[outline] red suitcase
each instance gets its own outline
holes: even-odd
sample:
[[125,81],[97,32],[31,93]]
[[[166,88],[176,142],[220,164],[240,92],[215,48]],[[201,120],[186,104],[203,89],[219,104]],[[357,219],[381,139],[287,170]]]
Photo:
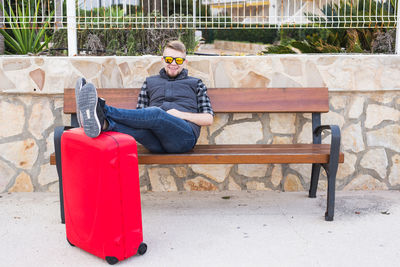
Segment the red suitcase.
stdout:
[[66,230],[67,240],[72,246],[76,246],[106,260],[110,265],[136,254],[142,255],[146,252],[147,247],[143,240],[138,163],[136,142],[132,136],[115,132],[104,132],[96,138],[87,137],[84,133],[83,128],[74,128],[63,133],[61,142],[62,167]]

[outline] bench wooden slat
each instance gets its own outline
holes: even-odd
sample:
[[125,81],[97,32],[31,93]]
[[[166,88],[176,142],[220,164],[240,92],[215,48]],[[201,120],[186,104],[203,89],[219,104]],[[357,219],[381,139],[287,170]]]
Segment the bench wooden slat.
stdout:
[[[197,145],[192,151],[182,154],[152,154],[143,147],[138,145],[139,164],[261,164],[274,163],[278,164],[287,163],[329,163],[330,144],[300,144],[268,145],[262,144],[260,145]],[[344,155],[340,152],[339,162],[344,163]],[[53,153],[50,161],[52,165],[55,165],[55,157]]]
[[[208,92],[214,112],[226,113],[233,112],[239,113],[242,112],[283,112],[287,113],[298,112],[329,112],[328,93],[328,88],[209,88]],[[141,89],[136,88],[126,89],[111,89],[98,89],[99,96],[105,98],[108,105],[120,108],[131,109],[136,109],[137,97]],[[65,89],[64,94],[64,113],[69,114],[75,113],[76,109],[75,104],[75,89]]]

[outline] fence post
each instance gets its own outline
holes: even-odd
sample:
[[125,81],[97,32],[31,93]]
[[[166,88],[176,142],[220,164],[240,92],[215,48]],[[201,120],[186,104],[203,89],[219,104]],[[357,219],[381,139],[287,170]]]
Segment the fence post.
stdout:
[[398,0],[397,3],[397,13],[396,30],[396,41],[395,46],[396,46],[395,50],[396,54],[400,55],[400,0]]
[[67,19],[68,47],[68,56],[76,56],[77,54],[77,41],[76,20],[76,11],[75,0],[67,0]]

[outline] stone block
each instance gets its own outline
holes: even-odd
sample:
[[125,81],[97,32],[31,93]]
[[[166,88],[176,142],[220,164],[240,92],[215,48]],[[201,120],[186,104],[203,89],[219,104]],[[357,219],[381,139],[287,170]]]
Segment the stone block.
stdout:
[[34,139],[30,138],[22,141],[17,141],[0,144],[0,151],[2,151],[2,157],[7,160],[13,163],[17,168],[28,169],[32,168],[32,167],[36,161],[38,154],[39,149]]
[[262,140],[263,136],[262,127],[261,123],[259,121],[255,122],[245,122],[226,126],[222,132],[217,136],[216,136],[215,140],[217,144],[253,144],[260,140]]
[[344,159],[345,157],[344,163],[339,164],[337,174],[337,179],[341,180],[351,175],[355,172],[355,168],[357,159],[357,156],[352,153],[344,152]]
[[252,114],[250,113],[236,113],[234,114],[233,115],[233,119],[234,121],[238,120],[247,119],[252,119]]
[[240,191],[241,189],[240,185],[237,184],[234,179],[230,176],[229,175],[228,186],[228,190],[233,191]]
[[41,69],[39,68],[35,70],[30,72],[29,75],[36,85],[39,90],[41,91],[43,90],[46,78],[46,73]]
[[368,128],[372,128],[377,125],[384,121],[398,121],[400,118],[400,111],[390,107],[380,105],[370,104],[367,108],[366,114],[365,127]]
[[249,71],[247,75],[242,79],[239,82],[239,87],[250,88],[262,88],[269,87],[267,86],[271,83],[270,79],[264,76],[253,71]]
[[16,88],[15,84],[11,81],[9,76],[7,75],[0,69],[0,82],[1,80],[0,87],[0,91],[5,90],[11,90]]
[[20,134],[22,133],[25,121],[25,116],[24,107],[16,103],[11,103],[1,100],[0,103],[0,138],[4,137],[8,137]]
[[275,72],[275,73],[272,74],[270,79],[271,81],[269,85],[269,87],[302,87],[301,83],[298,82],[290,78],[284,74]]
[[364,97],[360,96],[357,96],[353,97],[351,102],[350,107],[348,114],[348,117],[351,119],[358,119],[361,115],[363,113],[364,103],[365,102]]
[[283,177],[282,170],[282,166],[278,164],[275,164],[272,170],[271,179],[272,184],[276,187],[279,185]]
[[272,113],[270,115],[269,113],[270,119],[270,128],[272,133],[281,134],[294,134],[296,130],[295,127],[296,114]]
[[389,125],[383,128],[374,131],[370,131],[366,133],[367,141],[368,146],[373,146],[384,147],[393,150],[397,152],[400,152],[400,126],[396,124],[397,125]]
[[303,66],[302,60],[300,60],[296,58],[281,58],[280,60],[284,70],[284,73],[290,76],[300,76],[303,74],[302,71],[302,64]]
[[313,137],[312,127],[312,123],[308,122],[304,124],[300,133],[298,136],[297,141],[297,143],[310,144],[312,143]]
[[398,154],[397,154],[392,157],[392,165],[390,169],[389,179],[389,183],[393,186],[398,185],[400,184],[400,155]]
[[369,175],[360,175],[355,178],[347,185],[344,188],[344,190],[384,190],[388,189],[386,184],[380,181]]
[[14,185],[7,191],[10,192],[33,192],[34,190],[31,180],[31,178],[26,172],[22,172],[16,179]]
[[272,144],[292,144],[293,142],[293,137],[281,136],[274,136],[273,139]]
[[364,151],[365,147],[362,134],[361,123],[356,123],[358,124],[353,124],[343,130],[341,136],[342,138],[341,143],[345,151],[346,150],[350,150],[354,152],[359,152]]
[[4,192],[12,177],[16,174],[15,170],[3,161],[0,160],[0,193]]
[[284,191],[288,192],[303,191],[304,191],[304,189],[299,178],[296,175],[290,174],[289,173],[286,177],[284,184]]
[[188,171],[186,167],[173,167],[173,169],[176,175],[180,178],[186,178],[188,175]]
[[28,128],[31,133],[38,139],[44,138],[43,137],[43,132],[53,125],[55,120],[55,118],[53,115],[50,103],[45,100],[43,100],[39,103],[37,103],[33,105],[31,115],[29,121],[29,126]]
[[266,187],[264,183],[255,181],[250,181],[246,183],[246,186],[247,190],[264,190],[273,191],[270,188]]
[[257,178],[265,177],[268,167],[268,165],[266,164],[239,164],[238,167],[238,171],[237,169],[238,174],[248,177],[259,177]]
[[81,59],[75,58],[77,59],[72,58],[70,61],[73,67],[79,71],[80,74],[88,80],[94,78],[100,73],[102,69],[102,65],[94,60],[87,60]]
[[190,191],[217,191],[218,189],[217,187],[210,182],[205,179],[201,177],[196,177],[196,178],[188,180],[184,183],[184,186],[185,190]]
[[40,172],[38,176],[38,181],[40,185],[44,186],[48,184],[53,182],[58,181],[58,176],[57,172],[56,167],[51,165],[48,163],[49,164],[42,165],[40,168]]
[[29,68],[32,65],[31,62],[30,58],[12,58],[8,59],[6,58],[3,62],[3,70],[6,71],[17,71]]
[[338,125],[340,129],[341,128],[342,128],[345,122],[344,116],[341,115],[341,114],[331,111],[327,112],[329,113],[325,113],[321,114],[321,121],[322,125]]
[[319,70],[316,65],[311,61],[309,59],[306,63],[305,70],[306,82],[305,86],[314,87],[326,87],[326,85],[321,75]]
[[362,158],[360,162],[360,165],[365,168],[374,170],[379,174],[381,178],[386,178],[386,172],[388,164],[388,161],[385,150],[381,148],[377,148],[379,149],[372,149],[367,152]]
[[219,183],[223,182],[225,180],[229,173],[233,165],[231,164],[196,164],[188,166],[196,173],[204,175],[213,180]]
[[213,124],[208,127],[211,135],[218,130],[227,124],[229,117],[229,115],[227,114],[217,114],[214,118]]
[[169,169],[167,168],[156,167],[152,168],[149,168],[148,170],[150,181],[152,187],[152,191],[156,192],[173,191],[177,191],[177,188],[174,177],[171,174]]
[[331,96],[329,100],[329,104],[334,108],[332,109],[342,109],[346,107],[347,105],[347,96],[346,96],[335,95]]
[[304,181],[310,181],[311,176],[312,164],[289,164],[289,168],[293,169],[294,170],[299,173],[301,177],[302,177]]

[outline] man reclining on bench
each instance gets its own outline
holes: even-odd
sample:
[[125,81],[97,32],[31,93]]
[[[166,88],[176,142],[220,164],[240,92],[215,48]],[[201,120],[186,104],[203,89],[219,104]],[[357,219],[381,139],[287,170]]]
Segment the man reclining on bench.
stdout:
[[149,77],[144,82],[139,95],[136,110],[120,109],[106,105],[105,100],[98,97],[96,89],[93,84],[89,83],[83,78],[78,79],[75,90],[77,106],[77,116],[80,126],[84,128],[85,134],[93,138],[97,137],[102,131],[114,131],[124,133],[132,136],[152,153],[183,153],[191,150],[195,145],[200,133],[200,126],[212,125],[214,115],[206,87],[200,79],[188,76],[188,71],[185,67],[187,62],[186,58],[186,47],[179,41],[171,41],[165,47],[163,53],[163,67],[158,75]]

